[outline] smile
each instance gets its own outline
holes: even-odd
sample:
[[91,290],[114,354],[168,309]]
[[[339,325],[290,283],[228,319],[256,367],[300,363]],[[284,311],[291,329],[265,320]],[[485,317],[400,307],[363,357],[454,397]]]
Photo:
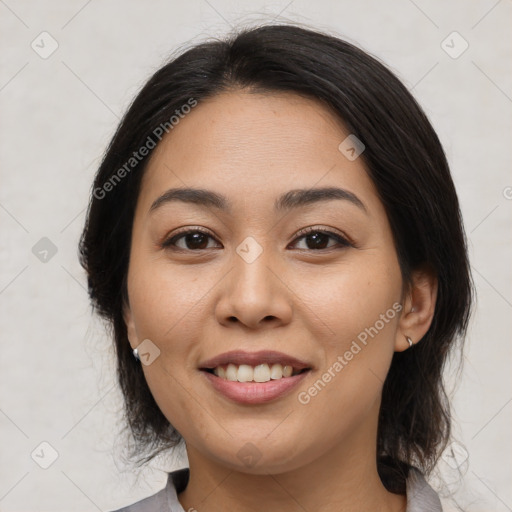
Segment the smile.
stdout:
[[290,393],[314,369],[313,365],[290,355],[279,352],[266,350],[254,352],[236,350],[220,354],[199,364],[199,370],[206,380],[209,387],[221,396],[239,404],[253,405],[262,404],[281,398]]

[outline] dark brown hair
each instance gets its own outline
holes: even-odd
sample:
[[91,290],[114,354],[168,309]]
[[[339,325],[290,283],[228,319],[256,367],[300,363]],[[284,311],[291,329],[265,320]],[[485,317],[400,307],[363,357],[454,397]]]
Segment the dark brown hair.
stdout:
[[122,313],[127,294],[126,285],[133,218],[142,176],[151,153],[126,166],[135,151],[146,145],[159,126],[169,126],[170,118],[192,99],[197,102],[234,88],[265,92],[281,91],[299,94],[322,101],[366,147],[361,157],[387,212],[404,281],[409,282],[412,270],[425,266],[433,269],[438,279],[438,297],[433,321],[423,340],[404,352],[395,353],[383,390],[377,441],[378,467],[382,481],[389,490],[402,493],[409,466],[413,465],[428,473],[436,462],[450,435],[450,413],[442,379],[442,371],[449,349],[456,340],[463,340],[469,319],[473,291],[459,203],[444,152],[436,134],[421,108],[400,80],[374,57],[340,38],[297,26],[267,25],[241,31],[225,39],[198,44],[167,63],[153,75],[138,94],[122,120],[108,148],[95,178],[87,219],[80,243],[81,262],[87,273],[90,296],[95,309],[112,325],[118,363],[117,372],[124,399],[126,420],[134,439],[139,462],[146,462],[161,451],[176,445],[182,438],[161,412],[150,392],[140,364],[133,358]]

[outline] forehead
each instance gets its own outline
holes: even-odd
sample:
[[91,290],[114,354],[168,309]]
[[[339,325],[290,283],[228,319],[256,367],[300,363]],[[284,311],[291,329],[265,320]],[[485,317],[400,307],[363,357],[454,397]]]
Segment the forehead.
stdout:
[[268,93],[241,91],[225,92],[200,103],[188,114],[184,115],[156,148],[147,167],[141,188],[141,200],[146,203],[169,188],[191,186],[215,189],[240,202],[257,204],[269,196],[275,197],[290,189],[335,186],[358,190],[376,199],[376,193],[361,158],[351,161],[339,150],[339,146],[350,134],[333,112],[316,100],[289,93]]

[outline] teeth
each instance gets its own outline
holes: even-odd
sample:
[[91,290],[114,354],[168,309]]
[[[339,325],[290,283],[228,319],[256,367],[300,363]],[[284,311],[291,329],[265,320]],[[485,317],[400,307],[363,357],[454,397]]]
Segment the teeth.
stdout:
[[270,375],[271,379],[279,379],[283,377],[283,369],[282,365],[278,364],[273,364],[270,370]]
[[[238,370],[236,366],[232,364],[229,364],[226,369],[225,378],[228,380],[233,381],[237,381],[237,378]],[[219,377],[221,375],[215,374]],[[214,369],[217,370],[218,368]]]
[[283,374],[283,377],[289,377],[291,376],[293,372],[293,368],[290,366],[284,366],[282,370]]
[[218,366],[213,371],[216,376],[230,381],[247,382],[267,382],[271,380],[278,380],[284,377],[290,377],[294,372],[292,366],[277,364],[272,364],[270,368],[266,363],[258,365],[254,367],[245,364],[237,365],[231,363],[226,366]]
[[253,368],[251,366],[247,365],[240,365],[238,368],[237,380],[240,382],[248,382],[253,380],[254,372]]
[[270,380],[271,379],[271,375],[270,370],[268,364],[263,364],[256,366],[253,373],[254,373],[253,380],[256,382],[266,382]]

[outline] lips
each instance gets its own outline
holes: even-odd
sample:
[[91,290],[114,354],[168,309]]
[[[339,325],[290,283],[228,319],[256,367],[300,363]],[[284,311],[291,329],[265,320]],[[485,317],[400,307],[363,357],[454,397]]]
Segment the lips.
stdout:
[[[199,367],[207,381],[217,392],[234,402],[247,405],[255,405],[273,401],[290,393],[313,369],[311,364],[286,354],[274,351],[262,351],[256,352],[233,351],[224,353],[202,362]],[[269,376],[270,366],[273,370]]]

